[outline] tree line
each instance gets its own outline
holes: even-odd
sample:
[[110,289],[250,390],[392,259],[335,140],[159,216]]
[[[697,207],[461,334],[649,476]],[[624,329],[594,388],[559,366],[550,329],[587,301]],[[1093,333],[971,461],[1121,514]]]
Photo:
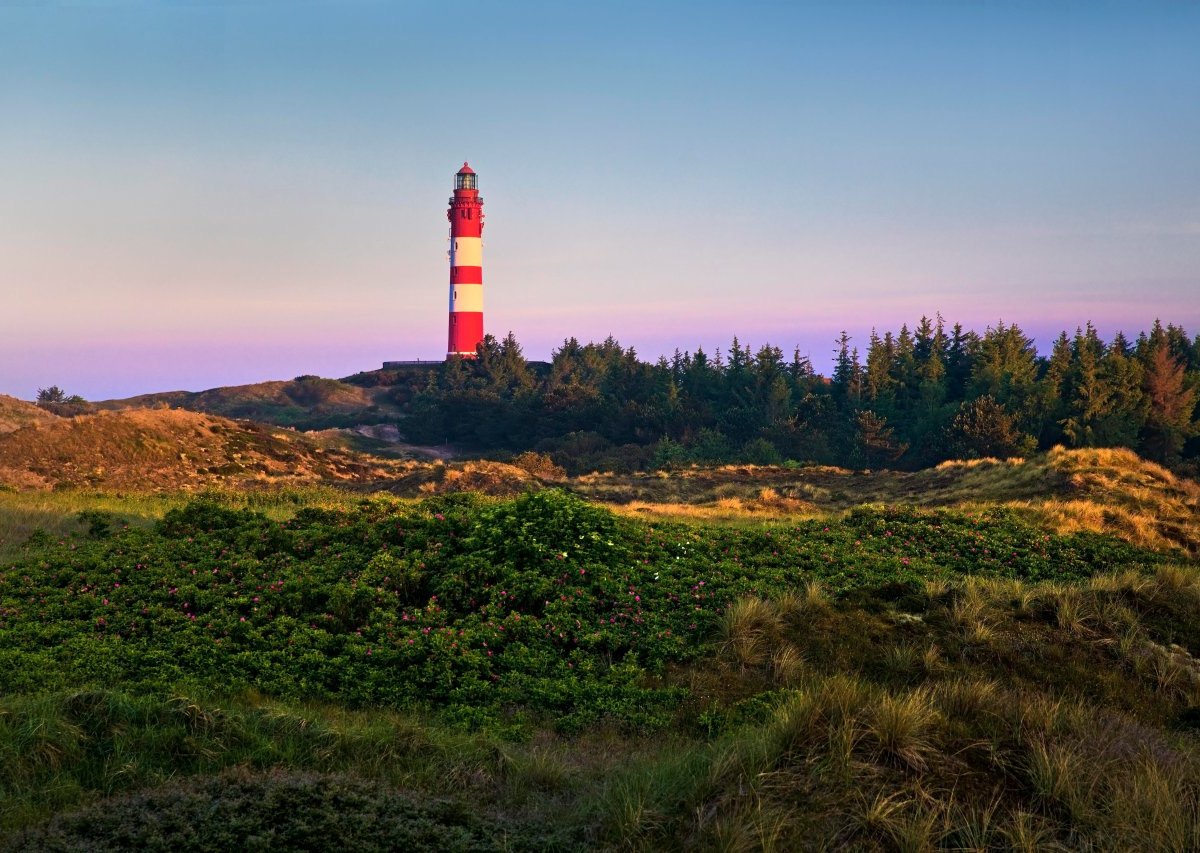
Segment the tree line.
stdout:
[[651,364],[613,339],[585,344],[567,338],[548,363],[527,361],[514,336],[484,339],[474,360],[450,360],[419,381],[377,376],[374,381],[397,381],[393,395],[409,412],[403,426],[410,440],[423,443],[452,443],[480,451],[540,450],[571,470],[621,470],[691,463],[777,463],[789,460],[865,468],[919,468],[948,459],[1022,455],[1061,444],[1070,447],[1124,446],[1162,463],[1195,471],[1200,450],[1195,412],[1200,383],[1200,335],[1193,339],[1181,327],[1158,323],[1132,341],[1121,333],[1104,342],[1091,324],[1060,336],[1044,356],[1019,326],[1000,323],[980,334],[957,325],[948,329],[941,316],[880,334],[873,331],[862,352],[844,332],[837,342],[832,377],[818,375],[807,357],[766,344],[755,350],[735,338],[725,352],[679,352]]

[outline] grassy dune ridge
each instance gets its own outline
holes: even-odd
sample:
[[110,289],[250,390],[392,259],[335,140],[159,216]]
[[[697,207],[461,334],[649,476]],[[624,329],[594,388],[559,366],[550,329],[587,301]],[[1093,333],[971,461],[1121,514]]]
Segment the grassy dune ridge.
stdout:
[[[119,849],[123,838],[147,847],[297,849],[305,830],[366,850],[443,838],[448,849],[1013,849],[1184,850],[1200,848],[1200,598],[1196,485],[1123,451],[1056,451],[1026,460],[950,463],[916,474],[748,466],[567,479],[557,492],[529,472],[494,463],[406,464],[393,486],[401,496],[356,494],[319,484],[187,493],[0,492],[0,765],[0,849]],[[506,499],[452,494],[470,486],[520,494]]]
[[1085,530],[1110,533],[1151,548],[1179,548],[1195,555],[1200,537],[1200,484],[1143,459],[1127,449],[1054,450],[1031,458],[993,459],[945,462],[931,469],[912,472],[881,471],[865,472],[829,467],[744,466],[696,467],[650,475],[590,474],[571,480],[571,487],[581,494],[642,516],[727,521],[824,514],[869,504],[956,508],[969,511],[1002,504],[1060,531]]
[[58,420],[57,416],[33,404],[4,394],[0,394],[0,434],[8,433],[27,426],[52,423]]
[[163,392],[88,404],[92,410],[125,410],[166,406],[235,419],[247,419],[279,426],[314,429],[370,423],[399,418],[403,413],[390,401],[388,389],[365,388],[328,378],[306,376],[286,381],[270,381],[239,386],[225,386],[198,392]]

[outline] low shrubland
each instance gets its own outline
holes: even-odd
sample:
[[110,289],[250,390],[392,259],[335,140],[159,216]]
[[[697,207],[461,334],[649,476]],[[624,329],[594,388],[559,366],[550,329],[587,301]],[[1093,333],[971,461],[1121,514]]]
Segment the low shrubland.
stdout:
[[1150,565],[1161,557],[1095,534],[1047,535],[1003,510],[972,516],[912,510],[860,509],[839,520],[816,520],[755,530],[637,523],[558,492],[544,492],[498,503],[470,496],[436,498],[414,505],[376,499],[348,511],[306,508],[287,521],[203,501],[169,511],[154,529],[117,530],[92,520],[98,539],[44,544],[1,573],[0,687],[8,692],[46,689],[57,684],[133,684],[144,690],[180,684],[252,686],[278,695],[400,707],[432,703],[466,719],[532,711],[554,715],[560,727],[578,726],[605,714],[641,726],[663,726],[676,699],[674,687],[653,683],[667,664],[692,659],[705,648],[705,635],[733,598],[752,593],[776,594],[803,580],[817,579],[839,593],[970,573],[981,576],[1071,581],[1107,568]]
[[261,847],[287,848],[301,824],[361,846],[351,814],[386,840],[443,836],[451,849],[854,849],[1003,848],[1188,849],[1196,845],[1200,687],[1200,580],[1185,551],[1154,551],[1092,530],[1053,533],[1019,507],[960,510],[866,506],[842,515],[735,524],[649,522],[623,516],[555,490],[506,499],[457,494],[413,501],[341,497],[171,500],[128,527],[101,502],[74,529],[39,533],[0,563],[0,758],[5,767],[0,818],[14,845],[98,848],[124,837],[199,849],[234,825]]

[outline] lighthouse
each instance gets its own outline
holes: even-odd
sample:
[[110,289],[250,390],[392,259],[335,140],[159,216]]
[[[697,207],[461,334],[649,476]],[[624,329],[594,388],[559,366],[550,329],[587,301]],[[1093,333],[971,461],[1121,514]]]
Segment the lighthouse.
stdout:
[[479,196],[476,174],[465,161],[455,177],[454,194],[450,199],[447,215],[450,225],[450,246],[449,329],[447,358],[475,358],[477,345],[483,338],[483,299],[482,256],[483,199]]

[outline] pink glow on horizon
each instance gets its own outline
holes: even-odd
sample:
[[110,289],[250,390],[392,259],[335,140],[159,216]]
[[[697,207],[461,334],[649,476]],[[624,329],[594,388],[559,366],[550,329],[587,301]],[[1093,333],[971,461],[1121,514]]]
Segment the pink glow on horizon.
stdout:
[[[54,384],[94,400],[171,390],[197,390],[312,374],[336,377],[378,368],[384,359],[441,359],[439,327],[409,314],[401,329],[378,316],[362,329],[337,328],[316,334],[291,327],[260,328],[253,336],[222,329],[209,336],[159,333],[83,338],[68,344],[30,340],[0,344],[0,392],[30,400],[38,388]],[[938,308],[890,304],[839,312],[832,306],[810,306],[808,313],[798,309],[786,317],[752,319],[743,308],[715,317],[710,306],[683,309],[676,327],[663,328],[658,313],[562,307],[529,316],[497,311],[490,321],[489,333],[501,338],[512,329],[528,358],[543,361],[570,336],[586,343],[611,336],[649,361],[680,351],[726,352],[733,337],[754,349],[768,343],[780,347],[790,358],[794,346],[811,359],[818,372],[829,373],[836,338],[844,328],[861,354],[865,352],[871,329],[897,331],[904,322],[912,329],[923,315],[934,317]],[[960,321],[966,329],[981,332],[1000,321],[1018,324],[1044,354],[1061,331],[1071,334],[1090,319],[1107,341],[1119,330],[1131,338],[1151,327],[1155,319],[1180,325],[1193,334],[1200,332],[1200,308],[1180,305],[1175,312],[1137,310],[1120,300],[1103,300],[1088,305],[1088,313],[1074,311],[1067,300],[1055,300],[1048,310],[1027,316],[1015,311],[991,318],[983,307],[958,315],[943,310],[947,328]]]

